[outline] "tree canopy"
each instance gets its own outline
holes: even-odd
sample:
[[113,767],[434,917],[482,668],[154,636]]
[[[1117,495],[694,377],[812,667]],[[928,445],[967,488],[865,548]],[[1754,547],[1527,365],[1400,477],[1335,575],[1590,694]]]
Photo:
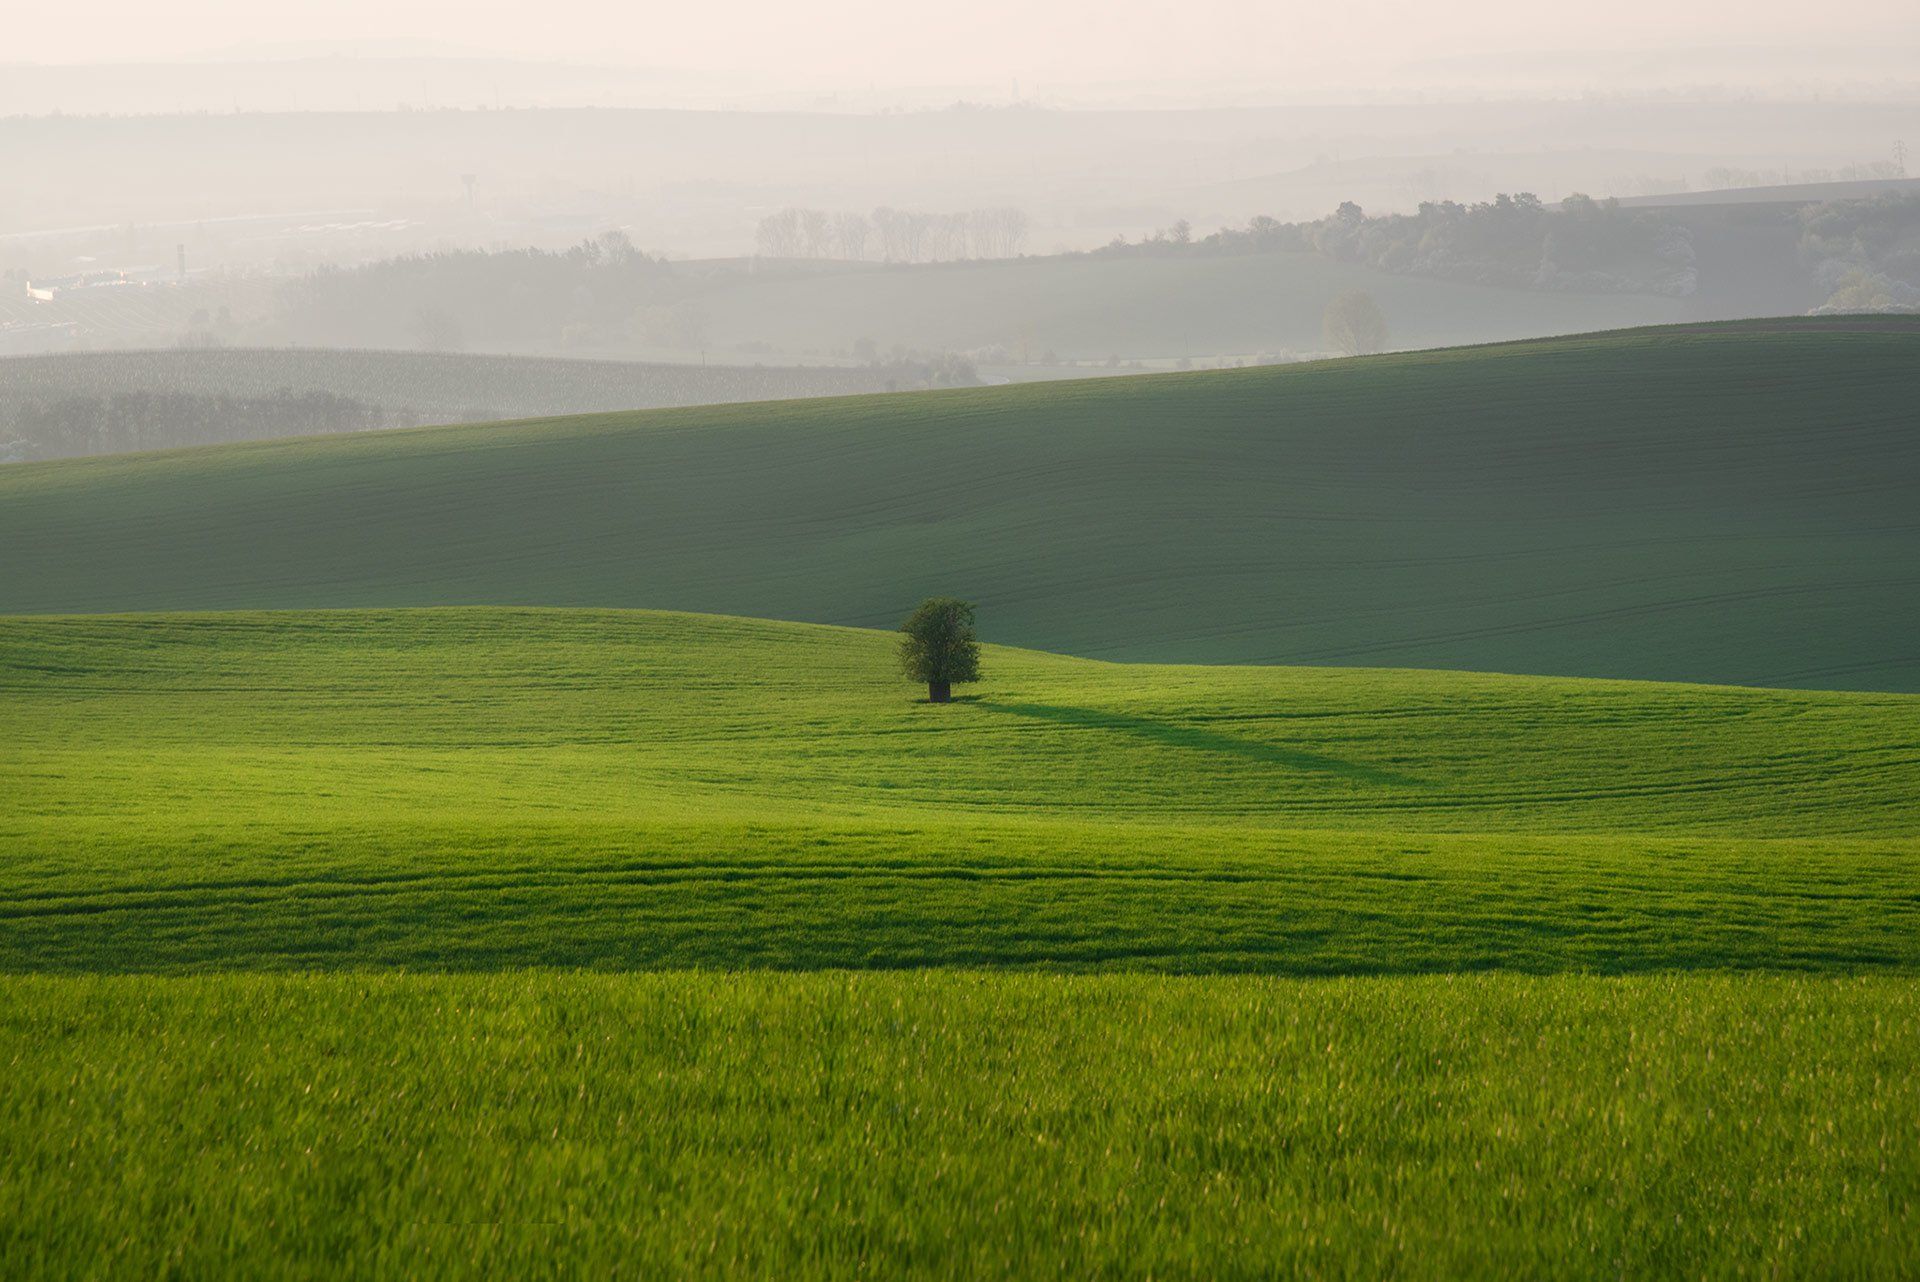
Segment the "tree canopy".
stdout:
[[953,598],[941,597],[924,600],[903,623],[899,654],[902,670],[909,678],[929,684],[929,699],[940,703],[949,697],[951,684],[979,681],[979,649],[974,630],[975,609],[971,603]]
[[1316,222],[1286,223],[1267,216],[1254,217],[1244,228],[1226,228],[1201,238],[1175,225],[1135,244],[1121,240],[1093,253],[1105,255],[1174,255],[1203,257],[1275,252],[1300,252],[1389,272],[1519,288],[1604,293],[1646,293],[1679,297],[1693,294],[1698,284],[1691,232],[1667,210],[1630,208],[1576,194],[1555,206],[1524,192],[1473,204],[1439,201],[1422,202],[1415,213],[1371,216],[1351,200]]

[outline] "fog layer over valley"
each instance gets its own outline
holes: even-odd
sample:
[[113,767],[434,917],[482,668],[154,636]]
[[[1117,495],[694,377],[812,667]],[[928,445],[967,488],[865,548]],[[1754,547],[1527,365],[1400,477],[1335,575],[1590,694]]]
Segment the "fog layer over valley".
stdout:
[[758,222],[785,205],[866,212],[882,207],[940,213],[1013,206],[1032,218],[1026,252],[1090,248],[1184,220],[1205,231],[1264,215],[1290,221],[1322,216],[1347,199],[1376,212],[1410,212],[1420,201],[1485,201],[1502,191],[1630,197],[1762,184],[1899,176],[1906,164],[1895,144],[1920,145],[1919,88],[1896,99],[1823,102],[1645,98],[1250,107],[1177,110],[1055,109],[1024,101],[949,102],[937,108],[891,113],[597,109],[496,110],[455,102],[433,109],[149,115],[18,115],[0,119],[0,160],[17,179],[0,188],[0,262],[51,273],[60,263],[34,263],[26,245],[55,232],[148,230],[146,250],[169,251],[184,236],[196,267],[312,266],[449,246],[561,248],[589,233],[620,226],[642,247],[674,256],[723,257],[753,253]]
[[[474,13],[458,36],[412,37],[361,14],[354,38],[182,46],[140,14],[94,32],[34,14],[48,42],[1,78],[0,291],[0,461],[495,417],[1244,366],[1671,323],[1920,308],[1920,181],[1909,177],[1908,140],[1920,141],[1920,87],[1896,53],[1914,32],[1894,20],[1873,52],[1765,42],[1787,19],[1756,9],[1747,45],[1579,46],[1583,19],[1510,32],[1511,56],[1461,30],[1382,32],[1363,65],[1336,39],[1340,17],[1290,19],[1292,40],[1256,56],[1173,23],[1153,49],[1098,28],[1069,41],[1016,15],[957,15],[942,47],[845,67],[872,24],[845,28],[836,53],[757,67],[716,58],[710,20],[674,12],[638,62],[612,21],[594,48],[488,43],[495,17]],[[287,349],[565,358],[603,363],[573,380],[506,364],[447,397],[426,364],[284,355]],[[766,13],[741,50],[818,43],[803,25]],[[132,351],[148,357],[63,370],[15,359]],[[1227,2],[1221,35],[1268,30],[1270,15]],[[1017,32],[1009,75],[986,71]],[[304,37],[261,14],[248,29]],[[1697,14],[1663,19],[1703,37]],[[222,361],[164,355],[218,349]]]

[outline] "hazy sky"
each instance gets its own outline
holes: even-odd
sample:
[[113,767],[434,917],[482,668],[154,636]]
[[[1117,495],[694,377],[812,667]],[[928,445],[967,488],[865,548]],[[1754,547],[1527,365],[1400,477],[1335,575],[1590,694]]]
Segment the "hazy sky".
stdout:
[[[605,0],[292,0],[93,0],[83,4],[21,3],[7,19],[8,59],[60,63],[187,57],[252,45],[280,54],[303,42],[418,41],[509,57],[590,60],[690,71],[747,71],[798,84],[1022,83],[1035,87],[1120,81],[1167,83],[1214,77],[1297,79],[1388,90],[1461,56],[1588,51],[1685,53],[1664,74],[1686,78],[1693,57],[1700,82],[1712,81],[1720,50],[1759,60],[1785,78],[1831,76],[1851,32],[1865,68],[1883,66],[1889,49],[1920,47],[1920,5],[1910,0],[1853,0],[1841,29],[1802,0],[1616,0],[1603,5],[1560,5],[1547,0],[1380,0],[1290,5],[1267,0],[984,0],[938,6],[902,0],[705,0],[676,4]],[[1563,65],[1578,79],[1578,59],[1534,65],[1531,72]]]

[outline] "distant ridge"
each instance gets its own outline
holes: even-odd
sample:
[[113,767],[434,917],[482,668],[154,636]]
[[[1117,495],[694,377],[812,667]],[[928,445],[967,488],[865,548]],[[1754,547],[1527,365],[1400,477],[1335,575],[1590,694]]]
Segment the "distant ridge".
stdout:
[[1862,199],[1884,194],[1920,195],[1920,178],[1872,179],[1723,189],[1617,198],[1624,207],[1652,208],[1661,207],[1739,204],[1816,204],[1828,201]]
[[[0,461],[12,432],[37,408],[64,401],[133,396],[259,397],[317,392],[351,398],[384,426],[409,426],[885,391],[893,384],[913,385],[911,368],[746,365],[648,362],[566,357],[404,351],[277,348],[170,349],[0,356]],[[174,447],[204,442],[175,438],[56,451],[32,457]],[[264,439],[297,434],[261,411],[257,430],[237,439]]]

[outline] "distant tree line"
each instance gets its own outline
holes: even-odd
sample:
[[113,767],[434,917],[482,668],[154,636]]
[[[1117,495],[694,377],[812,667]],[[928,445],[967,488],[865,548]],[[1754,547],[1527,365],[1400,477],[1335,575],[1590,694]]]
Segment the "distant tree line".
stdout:
[[965,355],[954,353],[917,353],[898,349],[889,357],[868,359],[865,367],[883,382],[885,390],[894,391],[976,386],[981,382],[974,361]]
[[976,209],[951,213],[930,213],[879,207],[870,215],[789,206],[760,219],[756,233],[757,253],[768,258],[813,259],[907,263],[1017,257],[1021,252],[1032,223],[1024,211],[1009,207]]
[[1708,189],[1733,189],[1853,181],[1897,180],[1906,177],[1904,166],[1891,160],[1831,168],[1756,170],[1724,166],[1709,168],[1704,175]]
[[1577,194],[1553,207],[1527,192],[1470,205],[1447,201],[1421,203],[1416,213],[1370,216],[1350,201],[1318,221],[1287,223],[1261,215],[1242,228],[1226,228],[1203,238],[1195,239],[1184,221],[1136,243],[1117,241],[1094,254],[1218,256],[1278,251],[1307,252],[1388,272],[1532,289],[1689,295],[1697,287],[1693,248],[1687,229],[1653,212],[1632,210]]
[[979,383],[974,364],[963,356],[901,349],[883,355],[870,345],[860,366],[710,366],[537,358],[233,349],[199,352],[135,352],[7,358],[9,378],[0,389],[0,463],[401,427],[642,408],[970,386]]
[[[714,280],[697,272],[677,273],[669,263],[637,251],[623,233],[611,232],[560,252],[527,249],[494,251],[466,250],[397,257],[346,269],[323,269],[289,284],[281,296],[281,314],[266,336],[302,346],[408,349],[440,352],[642,347],[700,354],[708,347],[708,312],[700,296]],[[963,217],[958,223],[930,222],[881,210],[875,222],[857,221],[877,238],[874,249],[904,262],[961,249],[999,252],[1017,244],[1005,219]],[[863,250],[850,222],[828,222],[825,233],[810,219],[783,218],[780,248],[799,247],[801,257]],[[901,380],[916,385],[950,385],[959,377],[935,358],[895,353]]]
[[282,294],[279,325],[287,339],[305,345],[402,347],[447,351],[466,348],[546,345],[608,334],[625,335],[638,328],[692,335],[698,346],[697,319],[670,317],[672,270],[667,263],[637,250],[623,232],[612,231],[559,252],[531,248],[499,251],[465,250],[401,256],[346,269],[324,268],[289,285]]
[[1891,192],[1858,200],[1831,202],[1801,210],[1800,254],[1828,295],[1818,312],[1920,312],[1920,196]]
[[261,397],[164,392],[129,392],[100,397],[77,397],[19,405],[0,429],[0,460],[9,461],[95,455],[292,436],[362,431],[411,424],[410,415],[323,390],[282,391]]

